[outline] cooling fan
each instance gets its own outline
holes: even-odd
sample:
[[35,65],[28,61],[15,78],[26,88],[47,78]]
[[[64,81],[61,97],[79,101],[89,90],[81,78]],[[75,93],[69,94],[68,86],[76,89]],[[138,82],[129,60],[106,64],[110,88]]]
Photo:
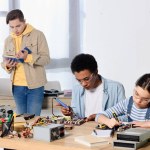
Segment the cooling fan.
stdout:
[[51,130],[51,141],[57,140],[59,137],[59,129],[58,128],[54,128],[52,129]]
[[64,136],[65,135],[64,132],[64,127],[60,127],[62,128],[55,128],[51,129],[51,141],[57,140],[58,139]]
[[59,130],[59,135],[60,137],[64,137],[65,135],[64,127],[60,127]]

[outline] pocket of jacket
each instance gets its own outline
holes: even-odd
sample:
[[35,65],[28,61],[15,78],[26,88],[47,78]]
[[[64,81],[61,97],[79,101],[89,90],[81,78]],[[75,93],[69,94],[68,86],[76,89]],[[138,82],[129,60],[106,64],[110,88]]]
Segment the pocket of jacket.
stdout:
[[37,41],[30,41],[26,43],[26,47],[30,49],[33,53],[37,53],[38,47]]

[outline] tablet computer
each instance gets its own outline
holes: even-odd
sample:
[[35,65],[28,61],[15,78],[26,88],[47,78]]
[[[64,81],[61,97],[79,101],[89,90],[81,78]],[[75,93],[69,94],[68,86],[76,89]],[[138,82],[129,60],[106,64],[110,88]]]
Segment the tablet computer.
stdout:
[[19,59],[14,56],[6,55],[3,56],[6,60],[10,60],[15,62],[22,63],[24,62],[24,59],[20,58]]

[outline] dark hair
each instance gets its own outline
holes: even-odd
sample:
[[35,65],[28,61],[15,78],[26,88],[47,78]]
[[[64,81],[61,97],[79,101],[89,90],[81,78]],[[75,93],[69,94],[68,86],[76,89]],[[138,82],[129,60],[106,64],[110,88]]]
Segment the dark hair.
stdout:
[[6,20],[6,24],[9,24],[10,19],[11,20],[18,19],[22,22],[24,22],[25,21],[23,12],[21,10],[17,9],[13,10],[11,10],[7,15]]
[[97,63],[95,59],[92,55],[88,54],[80,54],[76,56],[75,57],[72,61],[71,66],[72,73],[77,72],[78,72],[82,71],[86,69],[90,71],[92,73],[98,72],[97,71]]
[[140,86],[142,89],[147,90],[150,94],[150,73],[146,74],[145,74],[140,77],[136,82],[135,84],[136,86]]

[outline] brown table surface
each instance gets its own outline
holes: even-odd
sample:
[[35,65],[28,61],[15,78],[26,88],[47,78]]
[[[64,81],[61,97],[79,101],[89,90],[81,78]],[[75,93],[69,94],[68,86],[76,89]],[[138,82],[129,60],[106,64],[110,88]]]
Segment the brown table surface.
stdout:
[[[85,150],[89,149],[96,150],[111,150],[115,149],[112,146],[112,142],[114,138],[108,138],[110,144],[101,144],[100,146],[96,146],[92,147],[85,146],[74,141],[74,137],[79,136],[92,134],[92,131],[97,124],[94,122],[87,122],[80,126],[75,126],[73,130],[67,130],[67,134],[66,134],[65,138],[60,139],[52,142],[39,141],[32,139],[26,139],[22,137],[23,138],[16,138],[8,139],[8,137],[0,138],[0,148],[12,148],[18,150],[50,150],[48,149],[55,150]],[[139,149],[142,150],[149,150],[150,148],[150,143],[149,143],[144,147]]]

